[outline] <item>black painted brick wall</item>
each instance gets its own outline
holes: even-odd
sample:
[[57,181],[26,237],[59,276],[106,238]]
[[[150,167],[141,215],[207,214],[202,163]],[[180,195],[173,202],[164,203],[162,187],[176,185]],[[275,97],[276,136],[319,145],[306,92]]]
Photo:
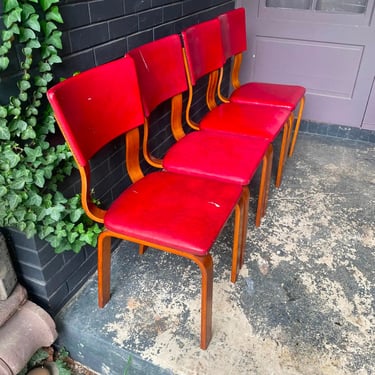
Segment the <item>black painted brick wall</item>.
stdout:
[[[75,72],[85,70],[123,56],[127,51],[140,45],[171,34],[180,32],[186,27],[215,17],[221,13],[234,8],[234,0],[187,0],[183,1],[169,0],[108,0],[88,1],[66,0],[59,3],[64,22],[61,28],[63,32],[63,63],[55,68],[55,78],[68,77]],[[17,243],[17,247],[10,249],[20,281],[26,286],[31,298],[38,303],[53,315],[69,300],[96,269],[96,249],[85,248],[78,255],[71,252],[56,255],[50,246],[37,238],[27,239],[22,233],[10,229],[5,232],[10,243]],[[115,198],[130,182],[125,170],[124,161],[124,144],[122,139],[118,139],[94,159],[92,186],[96,196],[106,205]],[[160,157],[173,141],[168,126],[169,106],[163,105],[152,117],[153,130],[150,145]],[[0,104],[16,91],[14,83],[19,73],[19,56],[13,54],[11,74],[0,79]],[[204,80],[199,84],[193,110],[193,118],[199,119],[206,110],[204,99]],[[80,192],[79,174],[75,172],[65,181],[64,192],[70,195]],[[151,170],[143,160],[142,166],[146,172]],[[2,8],[0,4],[0,16]]]

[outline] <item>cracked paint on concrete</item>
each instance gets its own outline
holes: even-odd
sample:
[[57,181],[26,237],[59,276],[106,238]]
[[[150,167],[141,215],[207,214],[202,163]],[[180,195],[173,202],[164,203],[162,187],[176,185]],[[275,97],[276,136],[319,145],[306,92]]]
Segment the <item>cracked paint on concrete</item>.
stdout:
[[123,243],[113,256],[111,301],[101,313],[92,312],[99,334],[113,347],[119,348],[164,369],[164,373],[180,375],[210,374],[240,374],[369,375],[375,373],[375,293],[374,249],[375,244],[375,150],[373,145],[301,134],[295,155],[287,161],[281,189],[272,188],[266,215],[260,228],[254,228],[255,199],[251,202],[245,262],[236,284],[230,282],[232,223],[228,224],[213,249],[214,271],[213,338],[206,352],[199,349],[200,309],[200,273],[196,266],[188,260],[150,249],[141,257]]

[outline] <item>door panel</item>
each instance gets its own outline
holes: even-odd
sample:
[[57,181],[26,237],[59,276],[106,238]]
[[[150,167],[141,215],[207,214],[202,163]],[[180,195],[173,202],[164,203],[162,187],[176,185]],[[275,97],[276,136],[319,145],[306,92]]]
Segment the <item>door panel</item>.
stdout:
[[375,28],[372,19],[375,0],[256,0],[248,1],[237,1],[237,7],[242,6],[246,8],[247,18],[248,51],[244,56],[241,74],[242,82],[258,81],[299,84],[307,87],[306,104],[303,118],[315,121],[361,127],[370,98],[372,84],[375,73]]

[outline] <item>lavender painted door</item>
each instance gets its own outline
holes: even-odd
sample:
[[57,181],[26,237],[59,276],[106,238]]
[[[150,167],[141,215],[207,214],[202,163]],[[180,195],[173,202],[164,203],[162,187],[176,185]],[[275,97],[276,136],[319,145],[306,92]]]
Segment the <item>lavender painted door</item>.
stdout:
[[244,57],[241,73],[242,82],[253,81],[260,81],[299,84],[307,88],[306,105],[303,118],[314,121],[375,129],[375,89],[372,89],[375,75],[375,39],[374,0],[236,0],[236,7],[245,6],[247,17],[248,49]]

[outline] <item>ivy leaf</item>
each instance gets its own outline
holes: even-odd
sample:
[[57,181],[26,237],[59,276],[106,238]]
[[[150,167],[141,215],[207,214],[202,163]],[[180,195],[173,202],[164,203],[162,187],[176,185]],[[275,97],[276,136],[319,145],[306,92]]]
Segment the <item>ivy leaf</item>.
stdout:
[[43,239],[45,238],[50,234],[54,232],[54,228],[51,226],[49,226],[43,225],[38,232],[39,235],[41,239]]
[[20,36],[19,40],[22,44],[23,43],[29,40],[36,39],[36,36],[33,30],[29,28],[25,27],[27,28],[21,28],[20,31]]
[[8,191],[6,187],[2,185],[0,185],[0,198],[6,195]]
[[79,234],[78,233],[71,231],[69,231],[68,234],[68,240],[72,245],[79,236]]
[[3,19],[4,24],[7,29],[9,29],[12,25],[14,23],[20,22],[21,20],[21,15],[22,9],[18,7],[16,8],[14,8],[11,12],[4,14]]
[[25,234],[27,238],[31,238],[36,232],[36,227],[34,222],[32,221],[28,221],[26,228],[23,231]]
[[28,90],[31,86],[30,82],[26,80],[22,80],[17,83],[18,88],[22,91],[24,91]]
[[40,4],[43,10],[44,11],[45,11],[50,8],[53,3],[58,3],[59,0],[40,0]]
[[0,139],[3,140],[10,140],[10,132],[7,126],[6,125],[6,121],[7,120],[1,119],[2,120],[4,120],[5,125],[0,120]]
[[[20,34],[20,30],[17,24],[13,24],[11,28],[4,30],[3,29],[1,33],[2,39],[5,43],[7,42],[11,42],[14,36],[14,34]],[[10,48],[9,46],[8,50]]]
[[9,125],[10,130],[19,133],[23,131],[27,128],[27,124],[25,121],[18,119],[14,119],[16,120],[11,121]]
[[56,31],[57,27],[57,26],[52,22],[46,22],[42,24],[43,31],[47,38],[55,29]]
[[39,64],[39,71],[43,73],[44,72],[52,71],[50,70],[52,69],[50,64],[46,62],[43,62]]
[[28,19],[30,16],[31,15],[36,14],[36,12],[35,8],[31,5],[27,3],[23,3],[25,4],[22,4],[22,14],[24,19]]
[[46,43],[50,44],[59,49],[63,48],[62,47],[61,36],[62,35],[61,31],[55,31],[46,39]]
[[69,216],[71,221],[74,223],[76,223],[81,217],[84,211],[82,210],[84,209],[78,208],[71,212]]
[[13,9],[17,8],[19,5],[18,1],[16,0],[4,0],[4,13],[8,13],[9,12]]
[[[63,19],[62,19],[61,15],[57,6],[53,6],[46,14],[46,20],[49,21],[53,21],[59,23],[63,23]],[[57,0],[51,0],[49,1],[58,2],[58,0]],[[44,0],[40,0],[42,1]]]
[[34,139],[36,138],[36,134],[33,128],[29,126],[25,129],[26,130],[22,132],[21,137],[24,140],[30,139]]
[[12,182],[10,185],[10,187],[14,190],[22,190],[24,188],[26,180],[24,179],[20,178],[22,179],[17,179],[17,180]]
[[45,181],[44,174],[42,170],[37,170],[35,173],[34,178],[34,182],[37,186],[41,188],[44,187],[45,183]]
[[35,76],[35,85],[39,87],[43,87],[47,85],[47,81],[43,78],[41,76],[37,76],[36,78]]
[[7,54],[9,49],[4,45],[1,45],[0,48],[0,55],[5,55]]
[[9,64],[9,58],[5,56],[0,56],[0,70],[6,70]]
[[27,93],[23,92],[21,92],[18,97],[19,97],[20,100],[24,102],[28,99],[28,97]]
[[29,18],[25,23],[29,28],[35,31],[39,32],[40,30],[39,16],[36,14],[32,14]]
[[42,204],[42,197],[36,193],[34,192],[32,192],[29,194],[29,198],[27,202],[30,206],[41,206]]
[[15,210],[18,205],[22,202],[20,195],[12,191],[11,191],[6,195],[10,210]]
[[1,106],[0,104],[0,118],[2,119],[6,118],[7,114],[7,108],[5,106]]
[[35,222],[37,218],[36,214],[33,212],[27,212],[25,216],[25,219],[29,221]]
[[52,74],[47,72],[48,73],[44,73],[43,76],[42,76],[45,81],[48,82],[52,81],[53,77],[53,75]]
[[53,54],[47,59],[48,63],[52,65],[56,63],[61,63],[62,61],[62,60],[57,54]]
[[37,49],[41,47],[41,46],[40,42],[36,39],[30,39],[26,44],[26,46],[32,49]]
[[34,163],[36,159],[41,157],[42,155],[42,151],[40,147],[39,146],[35,148],[25,147],[24,150],[27,157],[26,156],[26,161],[30,163]]
[[26,47],[22,49],[22,54],[23,52],[24,56],[28,57],[32,55],[32,48],[30,47]]
[[8,149],[8,150],[3,151],[2,155],[4,159],[8,161],[10,168],[15,168],[19,162],[21,157],[12,150]]

